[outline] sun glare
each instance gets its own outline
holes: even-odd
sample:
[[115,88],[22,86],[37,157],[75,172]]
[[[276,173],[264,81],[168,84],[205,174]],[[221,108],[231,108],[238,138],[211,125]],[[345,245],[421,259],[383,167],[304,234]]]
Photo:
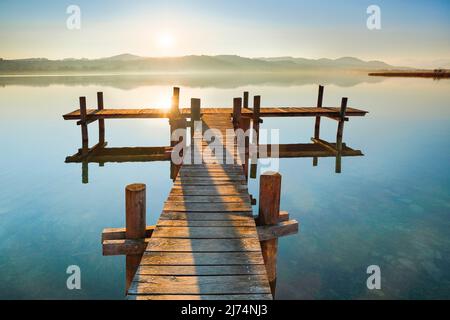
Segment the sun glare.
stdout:
[[169,109],[171,106],[171,96],[169,95],[160,95],[157,101],[157,103],[156,107],[158,108]]
[[165,32],[164,33],[160,33],[157,37],[157,44],[160,49],[169,49],[175,46],[175,38],[172,34]]

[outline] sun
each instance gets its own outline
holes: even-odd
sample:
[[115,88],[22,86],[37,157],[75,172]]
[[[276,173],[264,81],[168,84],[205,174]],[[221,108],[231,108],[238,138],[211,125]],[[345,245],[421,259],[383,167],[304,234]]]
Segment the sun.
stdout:
[[175,43],[175,38],[172,33],[166,32],[162,32],[157,35],[157,37],[156,42],[158,47],[161,49],[169,49],[174,47]]
[[171,108],[172,100],[170,95],[168,95],[160,94],[157,100],[157,105],[156,107],[164,109],[169,109]]

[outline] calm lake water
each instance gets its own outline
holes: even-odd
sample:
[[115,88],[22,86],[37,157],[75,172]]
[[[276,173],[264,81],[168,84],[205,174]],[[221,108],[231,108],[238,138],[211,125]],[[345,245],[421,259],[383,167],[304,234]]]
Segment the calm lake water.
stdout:
[[[33,77],[0,77],[0,132],[1,136],[0,185],[0,299],[123,299],[125,287],[125,257],[102,257],[100,236],[103,228],[125,226],[124,187],[129,183],[142,182],[147,184],[148,224],[155,223],[171,186],[169,162],[160,162],[89,165],[89,184],[81,184],[81,164],[64,164],[65,157],[74,153],[81,145],[80,130],[73,121],[63,121],[62,115],[77,108],[78,96],[86,96],[89,105],[94,105],[97,91],[104,91],[105,107],[155,107],[169,105],[172,85],[181,85],[181,105],[188,105],[191,97],[202,98],[202,106],[230,106],[233,98],[245,91],[262,95],[262,106],[310,106],[316,103],[318,83],[325,83],[324,106],[338,106],[342,96],[349,96],[349,105],[370,111],[366,117],[351,118],[344,128],[344,140],[347,145],[364,153],[365,157],[343,158],[341,175],[334,173],[335,158],[321,158],[317,167],[313,167],[311,158],[281,159],[282,189],[281,207],[300,223],[300,232],[279,241],[277,299],[375,299],[450,298],[450,80],[436,81],[428,79],[374,78],[346,75],[321,77],[307,76],[199,76],[174,75],[169,77],[147,76]],[[109,146],[160,146],[169,144],[169,128],[167,119],[106,121],[106,138]],[[295,118],[273,119],[264,120],[263,128],[279,128],[281,143],[308,142],[313,133],[314,120]],[[81,266],[82,290],[66,289],[66,268],[70,265]],[[368,290],[366,268],[373,264],[381,267],[381,290]],[[335,141],[336,121],[323,118],[321,136],[330,141]],[[258,180],[249,180],[250,192],[258,195]],[[90,125],[91,142],[96,140],[97,126]]]

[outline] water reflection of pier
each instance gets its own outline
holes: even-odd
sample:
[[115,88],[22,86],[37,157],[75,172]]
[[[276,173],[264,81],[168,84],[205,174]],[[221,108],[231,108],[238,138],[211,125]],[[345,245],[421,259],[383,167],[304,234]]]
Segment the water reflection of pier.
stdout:
[[[126,189],[126,228],[105,229],[102,235],[103,255],[126,255],[127,279],[126,285],[129,299],[271,299],[275,293],[278,238],[298,231],[298,223],[280,210],[281,175],[274,172],[263,173],[260,178],[259,210],[257,217],[253,216],[252,205],[257,204],[247,189],[248,177],[256,177],[256,163],[249,166],[250,151],[250,136],[245,137],[245,145],[243,155],[237,149],[237,138],[229,146],[223,139],[225,132],[245,131],[253,127],[253,145],[259,146],[268,152],[258,151],[256,158],[273,157],[281,158],[313,157],[313,165],[317,165],[319,157],[336,157],[336,172],[341,172],[341,156],[362,156],[360,151],[351,149],[342,142],[344,123],[351,116],[363,116],[367,112],[347,107],[347,99],[343,97],[340,108],[322,108],[323,88],[320,85],[317,107],[260,108],[260,96],[254,96],[253,109],[248,106],[248,93],[244,92],[244,98],[234,98],[233,108],[200,108],[200,99],[191,99],[191,108],[179,109],[179,88],[174,88],[172,110],[150,109],[103,109],[103,94],[98,93],[98,110],[87,110],[85,97],[80,98],[80,109],[65,115],[65,120],[80,120],[76,123],[81,126],[82,146],[75,155],[66,158],[66,162],[81,162],[83,166],[83,182],[88,183],[88,164],[94,162],[102,166],[108,162],[171,161],[171,174],[174,184],[156,226],[146,226],[145,185],[139,184],[129,185]],[[217,154],[201,159],[200,164],[190,164],[176,165],[170,160],[176,143],[188,141],[171,141],[171,146],[158,147],[106,148],[104,120],[118,118],[168,118],[172,133],[181,128],[190,128],[195,132],[193,123],[198,120],[207,128],[214,128],[221,132],[220,145],[233,160],[233,164],[223,164]],[[263,117],[309,117],[316,117],[314,136],[311,143],[303,144],[259,145],[259,132]],[[332,144],[319,138],[321,117],[327,117],[338,122],[336,142]],[[89,149],[87,125],[98,120],[99,128],[99,142]],[[210,142],[200,131],[200,137],[192,135],[191,145],[202,150],[208,150]]]
[[[110,148],[104,147],[91,151],[86,157],[79,154],[67,157],[65,161],[68,163],[82,163],[82,183],[88,183],[88,163],[95,163],[100,165],[98,166],[103,166],[107,163],[142,162],[170,161],[172,148],[169,145],[164,147],[124,147]],[[318,166],[318,158],[331,157],[336,157],[335,173],[341,173],[341,161],[342,157],[364,156],[360,150],[355,150],[347,146],[343,142],[341,154],[337,148],[336,143],[330,143],[324,140],[313,138],[314,142],[310,143],[267,145],[259,145],[268,152],[265,155],[258,154],[258,159],[268,158],[272,157],[272,150],[277,149],[277,158],[313,158],[313,166]],[[256,172],[257,164],[250,164],[250,178],[256,178]],[[171,172],[175,169],[171,168]]]
[[[363,156],[362,152],[348,147],[343,141],[344,122],[348,121],[350,116],[364,116],[366,112],[357,109],[347,108],[347,98],[342,98],[341,108],[327,108],[322,106],[324,87],[320,85],[316,107],[302,107],[260,108],[260,97],[255,95],[253,109],[248,106],[248,92],[244,92],[243,99],[234,102],[233,108],[200,108],[200,99],[192,99],[194,104],[198,104],[199,113],[220,115],[228,113],[234,117],[238,117],[243,129],[253,128],[259,136],[260,125],[265,117],[315,117],[314,135],[311,139],[312,143],[283,144],[275,145],[260,145],[267,153],[258,153],[258,158],[273,157],[272,150],[278,150],[276,157],[281,158],[301,158],[308,157],[313,158],[313,166],[317,166],[319,157],[336,157],[335,173],[341,173],[341,157]],[[82,183],[88,183],[88,163],[97,163],[101,166],[109,162],[137,162],[170,161],[172,146],[150,147],[122,147],[108,148],[105,139],[105,119],[136,118],[168,118],[172,133],[176,129],[181,127],[190,128],[190,121],[186,120],[191,117],[191,108],[179,109],[178,120],[173,119],[172,115],[168,110],[160,109],[103,109],[103,95],[100,91],[97,95],[97,110],[87,110],[85,97],[80,97],[80,109],[63,116],[65,120],[79,120],[76,124],[81,125],[82,133],[82,146],[77,153],[66,158],[66,163],[82,163]],[[338,122],[336,137],[336,142],[332,143],[320,138],[320,125],[322,116]],[[87,124],[98,120],[99,128],[99,141],[94,147],[88,148],[88,137]],[[250,175],[253,179],[255,175],[256,162],[251,167]],[[179,88],[174,88],[174,100],[179,99]],[[259,139],[255,142],[259,145]]]

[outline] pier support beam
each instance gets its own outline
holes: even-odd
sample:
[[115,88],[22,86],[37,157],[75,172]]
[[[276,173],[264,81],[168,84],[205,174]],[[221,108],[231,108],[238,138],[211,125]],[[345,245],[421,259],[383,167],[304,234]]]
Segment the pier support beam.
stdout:
[[171,117],[175,117],[176,118],[180,115],[179,104],[180,92],[180,88],[178,87],[173,87],[173,91],[171,107],[170,114],[171,112]]
[[84,184],[88,184],[89,182],[89,166],[88,161],[84,160],[83,162],[82,160],[82,183]]
[[[99,133],[98,144],[100,145],[104,145],[105,143],[105,120],[103,119],[99,119],[98,122]],[[103,92],[97,92],[97,110],[99,111],[104,109]]]
[[[315,139],[319,139],[320,137],[320,126],[321,118],[320,116],[316,116],[315,121],[314,137]],[[322,108],[323,101],[323,97],[324,87],[325,86],[319,85],[318,96],[317,104],[317,108]],[[314,156],[313,161],[313,166],[317,166],[318,162],[318,158]]]
[[[261,175],[260,180],[259,212],[256,225],[261,226],[276,225],[279,220],[281,185],[281,175],[278,173],[269,171]],[[266,269],[267,274],[272,293],[274,296],[276,285],[276,267],[278,243],[278,238],[262,241],[261,242],[261,247]]]
[[[252,142],[258,149],[259,145],[259,138],[260,124],[263,122],[260,116],[261,97],[258,95],[253,97],[253,112],[252,119],[253,133]],[[252,164],[251,162],[250,169],[250,177],[254,179],[256,178],[257,172],[257,156],[256,159],[252,156]],[[253,161],[254,161],[256,162],[254,164]]]
[[195,98],[191,98],[191,121],[200,121],[201,117],[201,99]]
[[86,122],[87,114],[86,101],[86,97],[81,97],[79,98],[80,106],[80,121],[82,140],[82,144],[81,153],[82,155],[86,155],[88,153],[89,149],[88,135],[87,120]]
[[249,108],[249,93],[250,92],[247,91],[243,92],[243,108]]
[[242,98],[234,98],[233,101],[233,121],[234,129],[238,129],[240,127],[241,121],[242,102]]
[[245,136],[244,140],[245,146],[245,153],[243,167],[244,173],[247,181],[248,181],[249,167],[249,156],[250,150],[249,152],[250,144],[250,137],[246,134],[249,129],[250,129],[251,123],[251,119],[242,117],[241,120],[241,128],[244,132]]
[[254,96],[253,103],[253,127],[255,135],[253,137],[253,143],[257,145],[258,147],[259,143],[259,133],[260,125],[262,122],[262,120],[260,116],[261,98],[258,94],[257,96]]
[[[145,241],[146,231],[146,184],[132,184],[125,187],[126,217],[126,223],[125,238]],[[127,291],[139,265],[142,256],[140,253],[136,255],[126,255],[126,289]]]
[[337,153],[336,160],[336,170],[335,168],[336,173],[340,173],[341,171],[341,161],[343,144],[342,142],[343,138],[343,134],[345,119],[346,112],[348,99],[347,97],[343,97],[341,102],[341,106],[338,125],[337,129],[336,142]]

